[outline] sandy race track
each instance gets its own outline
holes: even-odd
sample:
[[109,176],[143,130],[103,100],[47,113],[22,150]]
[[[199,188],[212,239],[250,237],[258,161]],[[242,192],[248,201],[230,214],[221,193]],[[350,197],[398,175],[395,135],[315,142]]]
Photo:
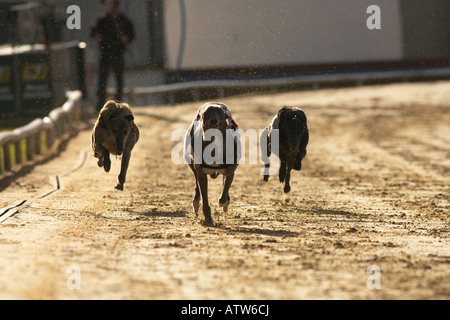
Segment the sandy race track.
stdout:
[[[285,196],[275,175],[265,184],[260,173],[263,164],[244,164],[238,167],[231,191],[231,202],[228,214],[224,216],[217,203],[222,179],[210,180],[210,202],[217,227],[206,227],[201,223],[202,213],[197,218],[190,209],[195,186],[193,176],[187,165],[174,165],[171,160],[171,150],[178,142],[170,140],[173,130],[188,127],[201,102],[165,107],[135,107],[134,111],[142,136],[133,152],[124,192],[114,190],[120,162],[113,157],[111,173],[107,174],[98,168],[90,150],[90,131],[94,118],[72,139],[58,156],[19,174],[15,180],[1,180],[0,209],[22,201],[32,199],[14,215],[0,224],[0,299],[450,299],[450,82],[432,83],[402,84],[257,95],[222,99],[230,108],[236,121],[243,130],[265,128],[281,105],[301,106],[307,115],[310,132],[310,141],[302,172],[293,172],[290,195]],[[54,188],[51,175],[59,174],[62,189],[46,197],[36,198]]]

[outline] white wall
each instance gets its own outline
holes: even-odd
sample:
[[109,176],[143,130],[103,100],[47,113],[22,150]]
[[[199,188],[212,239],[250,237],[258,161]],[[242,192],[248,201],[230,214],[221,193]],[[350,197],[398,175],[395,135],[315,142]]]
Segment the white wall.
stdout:
[[[399,0],[214,0],[185,0],[187,16],[186,42],[181,69],[223,67],[279,65],[385,60],[402,58],[402,39]],[[180,26],[180,11],[179,0],[165,0],[165,26],[167,58],[167,66],[172,69],[176,68],[181,35]],[[381,7],[382,30],[367,30],[366,21],[369,16],[366,11],[370,4],[376,4]]]

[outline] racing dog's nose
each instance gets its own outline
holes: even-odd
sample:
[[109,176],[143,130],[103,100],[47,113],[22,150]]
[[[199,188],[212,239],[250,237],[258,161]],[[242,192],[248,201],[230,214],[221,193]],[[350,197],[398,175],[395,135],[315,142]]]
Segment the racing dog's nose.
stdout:
[[295,145],[291,145],[289,149],[290,149],[290,152],[297,152],[299,150],[299,146]]

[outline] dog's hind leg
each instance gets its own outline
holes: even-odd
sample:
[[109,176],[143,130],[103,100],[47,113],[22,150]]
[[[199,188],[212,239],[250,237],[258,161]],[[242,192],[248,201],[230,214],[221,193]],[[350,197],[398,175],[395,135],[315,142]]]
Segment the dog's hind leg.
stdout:
[[128,170],[129,162],[131,157],[131,153],[129,152],[125,152],[122,157],[121,164],[121,170],[118,177],[118,184],[114,187],[118,190],[123,190],[124,187],[123,186],[126,180],[127,168]]

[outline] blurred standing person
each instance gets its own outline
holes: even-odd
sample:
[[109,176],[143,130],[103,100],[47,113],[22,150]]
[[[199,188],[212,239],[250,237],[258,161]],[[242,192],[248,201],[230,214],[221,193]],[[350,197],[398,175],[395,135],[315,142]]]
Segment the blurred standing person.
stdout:
[[100,110],[106,101],[106,86],[110,67],[113,71],[117,82],[117,89],[115,97],[116,100],[122,100],[124,66],[124,53],[128,45],[134,38],[134,28],[132,23],[122,12],[122,7],[120,1],[112,0],[109,4],[108,13],[104,17],[99,19],[96,24],[91,30],[91,37],[95,39],[99,45],[100,49],[98,83],[97,94],[98,100],[97,109]]

